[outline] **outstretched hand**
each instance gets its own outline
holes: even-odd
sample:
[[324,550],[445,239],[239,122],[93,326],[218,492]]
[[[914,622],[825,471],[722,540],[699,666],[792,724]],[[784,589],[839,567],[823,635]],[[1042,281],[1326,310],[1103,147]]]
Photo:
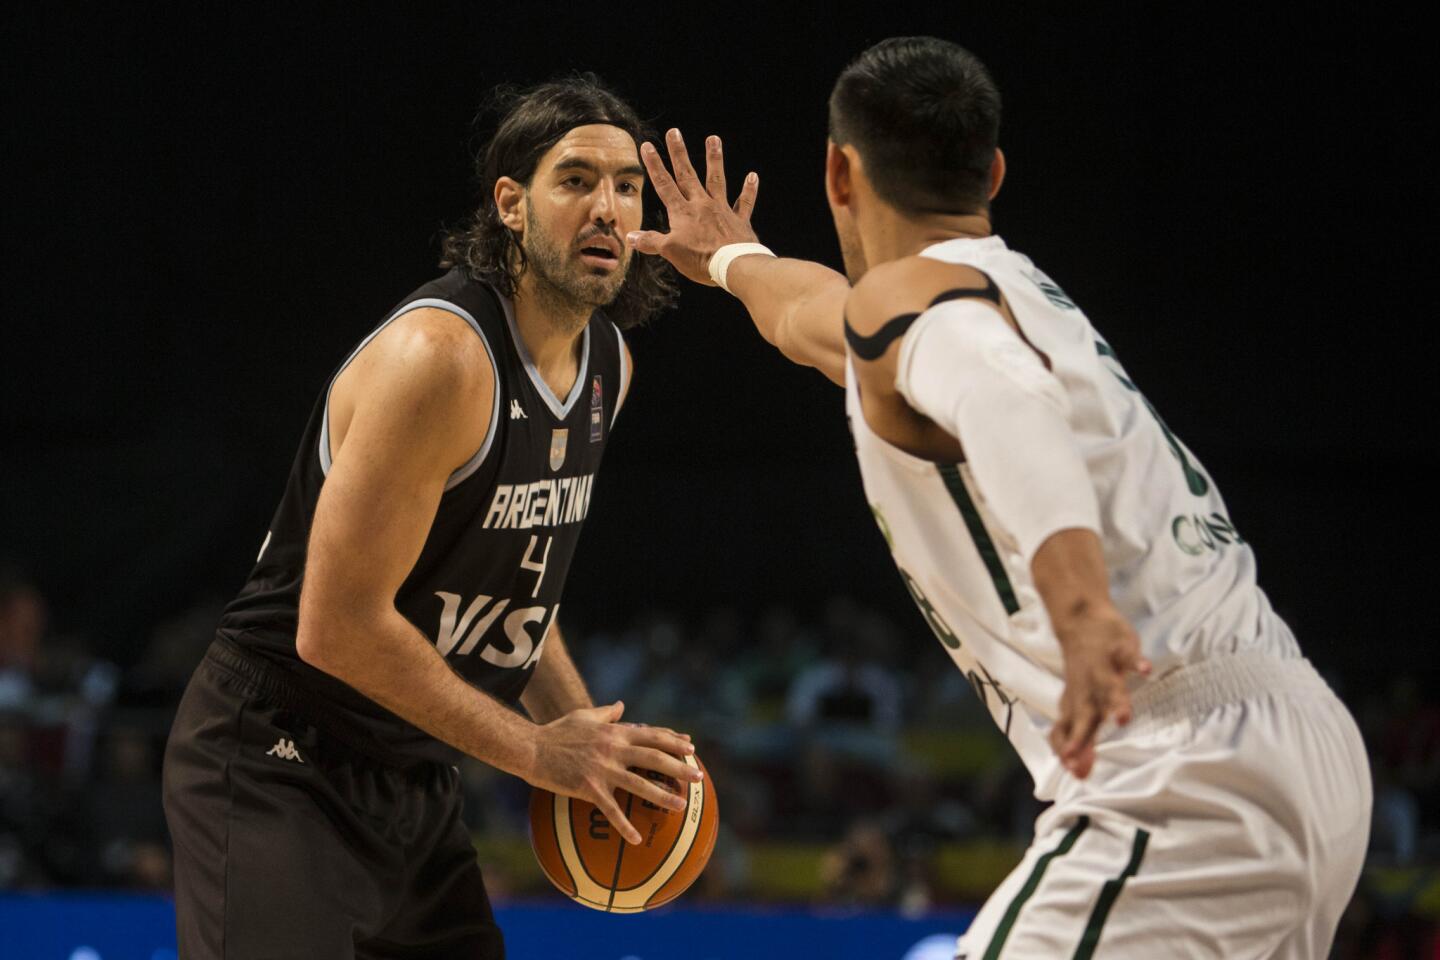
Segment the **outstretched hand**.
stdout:
[[680,130],[672,129],[665,136],[674,176],[667,169],[655,146],[647,142],[640,146],[641,157],[656,192],[667,211],[670,229],[668,233],[653,231],[636,231],[627,235],[627,243],[637,252],[665,257],[682,275],[698,283],[715,285],[709,274],[710,256],[726,244],[757,241],[750,222],[758,191],[758,174],[750,172],[733,205],[729,205],[721,142],[717,136],[709,136],[706,141],[706,176],[703,184],[691,163]]

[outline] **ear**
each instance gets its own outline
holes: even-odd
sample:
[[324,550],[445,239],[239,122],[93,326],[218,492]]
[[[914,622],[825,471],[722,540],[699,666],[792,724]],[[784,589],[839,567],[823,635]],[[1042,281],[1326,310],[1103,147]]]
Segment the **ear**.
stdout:
[[1006,163],[1004,153],[997,147],[990,171],[990,181],[988,193],[988,198],[992,200],[998,193],[1004,180],[1006,171]]
[[831,207],[847,207],[851,204],[853,193],[853,183],[850,157],[833,141],[827,141],[826,168],[826,192]]
[[497,179],[493,194],[499,218],[506,227],[518,233],[523,232],[525,219],[524,212],[525,190],[522,184],[510,177],[502,176]]

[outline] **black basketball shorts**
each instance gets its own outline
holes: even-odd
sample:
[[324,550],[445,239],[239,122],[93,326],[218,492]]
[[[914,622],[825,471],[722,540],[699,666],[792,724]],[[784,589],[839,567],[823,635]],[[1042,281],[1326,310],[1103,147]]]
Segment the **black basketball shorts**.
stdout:
[[334,738],[335,729],[280,672],[218,639],[191,679],[178,710],[164,758],[164,804],[174,848],[178,942],[181,960],[272,958],[455,958],[503,960],[504,950],[461,811],[459,774],[453,767],[432,763],[404,766],[386,764]]

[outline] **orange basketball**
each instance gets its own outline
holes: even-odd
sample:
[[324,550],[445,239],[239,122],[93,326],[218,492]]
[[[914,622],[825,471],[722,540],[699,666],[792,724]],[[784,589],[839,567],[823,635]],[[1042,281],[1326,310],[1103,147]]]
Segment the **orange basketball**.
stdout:
[[[639,846],[628,843],[594,804],[534,788],[530,804],[531,840],[538,862],[552,883],[577,902],[596,910],[617,913],[637,913],[668,903],[688,888],[701,874],[713,851],[718,825],[718,811],[713,783],[698,758],[693,755],[683,758],[688,765],[697,766],[705,775],[699,783],[688,784],[688,801],[685,810],[666,810],[617,788],[616,801],[643,839]],[[638,771],[654,780],[673,786],[675,781],[654,772]]]

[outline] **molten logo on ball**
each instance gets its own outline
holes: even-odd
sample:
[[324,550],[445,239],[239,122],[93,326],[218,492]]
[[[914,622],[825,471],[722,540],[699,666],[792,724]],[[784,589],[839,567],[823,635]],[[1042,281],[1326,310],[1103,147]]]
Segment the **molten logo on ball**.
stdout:
[[[536,788],[532,793],[530,811],[532,844],[540,865],[551,882],[577,902],[594,909],[618,913],[637,913],[662,905],[679,896],[700,875],[712,853],[718,825],[718,813],[713,784],[707,772],[700,782],[687,785],[687,807],[679,811],[666,810],[618,789],[614,797],[642,837],[642,844],[630,846],[594,805]],[[685,763],[706,771],[696,756],[684,758]],[[669,778],[641,771],[647,776],[674,787]]]

